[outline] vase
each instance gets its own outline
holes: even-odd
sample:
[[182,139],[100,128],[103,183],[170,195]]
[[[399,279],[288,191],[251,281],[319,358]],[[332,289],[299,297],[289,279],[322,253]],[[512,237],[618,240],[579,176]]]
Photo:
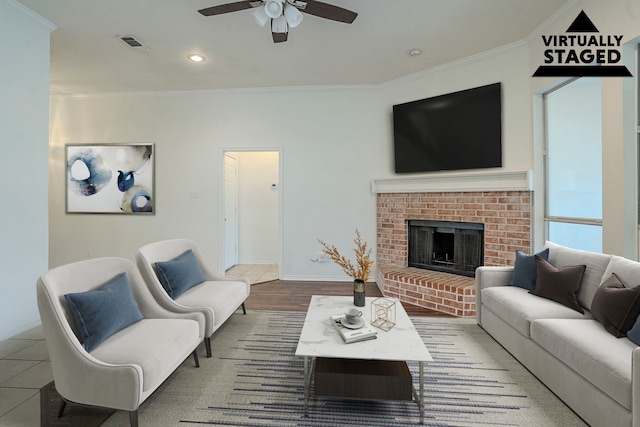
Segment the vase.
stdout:
[[365,282],[360,279],[354,279],[354,305],[361,307],[365,306]]

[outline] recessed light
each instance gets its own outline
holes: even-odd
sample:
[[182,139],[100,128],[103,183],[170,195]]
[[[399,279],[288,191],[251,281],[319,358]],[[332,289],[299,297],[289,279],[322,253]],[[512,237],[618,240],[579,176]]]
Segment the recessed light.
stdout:
[[412,57],[416,57],[420,55],[421,55],[422,51],[419,49],[415,48],[410,50],[409,49],[408,54]]
[[205,57],[199,54],[190,54],[186,57],[193,62],[203,62],[207,59]]

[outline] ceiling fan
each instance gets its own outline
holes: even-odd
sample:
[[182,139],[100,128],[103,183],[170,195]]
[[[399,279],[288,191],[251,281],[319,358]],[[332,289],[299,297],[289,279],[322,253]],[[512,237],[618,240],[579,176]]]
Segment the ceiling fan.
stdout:
[[197,10],[201,15],[208,16],[219,15],[242,10],[254,8],[253,17],[259,25],[264,27],[267,23],[271,23],[272,36],[274,43],[278,43],[287,41],[289,27],[295,28],[303,21],[303,15],[299,12],[304,12],[308,14],[331,20],[350,24],[356,19],[357,13],[337,6],[314,0],[251,0],[247,1],[239,1]]

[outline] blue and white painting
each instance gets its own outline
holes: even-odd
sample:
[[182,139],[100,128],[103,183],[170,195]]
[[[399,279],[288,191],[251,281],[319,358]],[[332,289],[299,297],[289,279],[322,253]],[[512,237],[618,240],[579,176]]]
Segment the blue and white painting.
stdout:
[[154,144],[119,144],[97,145],[78,145],[68,144],[66,150],[67,213],[112,213],[135,214],[153,214],[155,204],[153,188],[154,168]]

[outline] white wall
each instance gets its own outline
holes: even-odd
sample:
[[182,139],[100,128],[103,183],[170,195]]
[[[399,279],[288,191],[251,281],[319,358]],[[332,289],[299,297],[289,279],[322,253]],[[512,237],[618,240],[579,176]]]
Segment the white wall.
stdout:
[[[282,149],[282,268],[283,279],[318,280],[347,279],[338,267],[330,263],[311,263],[319,251],[319,238],[350,252],[356,227],[367,241],[375,247],[375,197],[371,192],[371,179],[392,177],[391,108],[393,104],[501,81],[503,85],[503,171],[529,170],[538,164],[534,152],[534,94],[558,79],[537,79],[530,77],[542,59],[538,34],[529,40],[376,87],[331,87],[113,95],[53,99],[51,112],[50,227],[51,266],[84,258],[89,248],[93,256],[117,255],[132,258],[137,247],[148,242],[173,237],[185,237],[197,240],[214,266],[221,266],[220,170],[223,149]],[[151,142],[156,143],[156,216],[137,217],[112,215],[64,215],[64,143]],[[622,252],[630,225],[625,209],[630,168],[615,170],[614,161],[629,161],[621,129],[626,129],[620,79],[609,79],[603,87],[603,118],[603,136],[606,144],[605,185],[605,251]],[[638,2],[605,2],[591,0],[573,3],[538,32],[564,32],[583,4],[589,16],[603,33],[632,34],[640,29]],[[196,188],[202,196],[191,200],[188,193]]]
[[[92,256],[120,256],[132,259],[137,248],[147,242],[174,237],[186,237],[198,241],[209,259],[219,270],[221,265],[221,172],[223,151],[237,147],[243,149],[282,149],[283,181],[279,184],[283,199],[282,222],[282,277],[292,279],[345,279],[341,270],[334,265],[311,262],[319,250],[318,237],[351,248],[354,228],[359,228],[369,242],[375,242],[375,197],[370,191],[370,181],[378,168],[385,126],[376,88],[344,88],[194,92],[57,98],[52,100],[50,192],[51,248],[50,263],[54,266],[85,258],[90,249]],[[104,143],[109,142],[154,142],[156,149],[156,215],[140,216],[65,214],[65,184],[64,145],[68,143]],[[192,190],[200,191],[201,198],[188,198]]]
[[[347,255],[351,254],[355,229],[359,229],[370,246],[375,247],[375,196],[371,191],[371,180],[392,175],[391,106],[395,103],[499,81],[503,82],[505,113],[504,138],[504,170],[531,170],[531,126],[526,45],[520,44],[486,55],[379,87],[308,88],[281,90],[254,90],[55,98],[52,107],[51,143],[56,161],[50,177],[52,184],[50,210],[52,227],[51,234],[51,264],[56,265],[84,258],[90,248],[93,256],[113,255],[131,257],[138,246],[153,240],[183,236],[199,241],[210,260],[220,267],[220,173],[222,149],[258,149],[283,148],[283,182],[279,183],[283,198],[282,223],[282,278],[293,280],[347,280],[342,271],[332,263],[313,263],[320,249],[317,238],[335,245]],[[148,141],[156,143],[156,216],[140,217],[64,214],[64,143],[131,142]],[[203,197],[189,200],[188,193],[196,188]],[[101,230],[108,230],[116,238],[106,239]],[[63,241],[74,242],[60,250]]]
[[35,294],[35,286],[38,276],[48,269],[47,179],[49,92],[49,34],[55,27],[13,0],[0,0],[0,145],[2,149],[0,176],[0,198],[3,202],[0,216],[0,292],[3,296],[0,300],[0,341],[35,326],[40,323]]
[[[278,264],[280,250],[279,191],[279,151],[246,151],[234,153],[238,160],[238,258],[240,264]],[[277,185],[274,189],[271,184]]]
[[[389,83],[384,86],[384,100],[387,122],[387,134],[384,147],[385,153],[383,166],[379,173],[381,178],[388,178],[394,176],[393,155],[391,143],[392,135],[392,105],[499,82],[502,83],[502,127],[503,171],[525,171],[532,168],[532,109],[530,98],[528,68],[528,52],[525,43],[515,44],[433,69]],[[491,172],[496,169],[486,169]]]

